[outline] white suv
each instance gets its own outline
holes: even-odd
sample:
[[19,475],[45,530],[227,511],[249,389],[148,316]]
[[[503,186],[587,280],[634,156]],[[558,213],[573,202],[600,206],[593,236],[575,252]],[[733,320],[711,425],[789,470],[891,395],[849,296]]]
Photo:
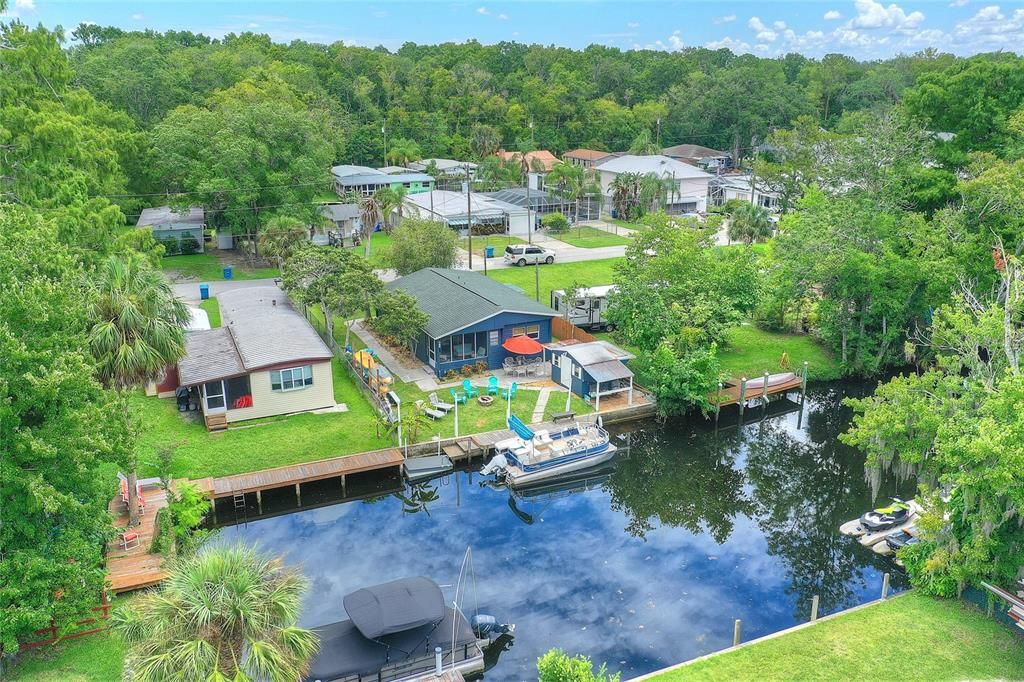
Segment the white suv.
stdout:
[[555,259],[555,253],[536,245],[524,244],[522,245],[510,245],[506,246],[504,254],[504,261],[510,264],[521,266],[538,263],[552,264]]

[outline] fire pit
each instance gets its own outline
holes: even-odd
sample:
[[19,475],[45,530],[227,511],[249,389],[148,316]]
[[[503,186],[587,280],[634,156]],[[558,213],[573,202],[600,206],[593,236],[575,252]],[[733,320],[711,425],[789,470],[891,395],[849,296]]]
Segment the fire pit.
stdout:
[[492,405],[494,401],[494,397],[490,395],[482,395],[477,397],[477,402],[482,406],[488,406]]

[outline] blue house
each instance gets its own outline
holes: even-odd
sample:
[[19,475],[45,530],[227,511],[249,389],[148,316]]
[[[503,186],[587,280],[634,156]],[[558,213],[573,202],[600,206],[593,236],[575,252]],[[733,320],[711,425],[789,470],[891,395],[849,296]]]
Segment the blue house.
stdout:
[[566,345],[554,344],[548,347],[552,369],[552,380],[568,388],[573,392],[587,400],[595,403],[595,409],[600,410],[600,402],[602,397],[623,393],[627,394],[627,405],[633,405],[633,373],[624,363],[634,356],[604,341],[585,342]]
[[458,371],[465,365],[485,361],[489,369],[500,369],[505,358],[513,355],[503,348],[503,343],[514,336],[527,336],[542,344],[551,342],[551,320],[559,314],[514,289],[475,272],[434,268],[426,268],[389,283],[387,287],[402,290],[416,298],[418,307],[430,317],[414,349],[416,356],[440,377],[451,371]]

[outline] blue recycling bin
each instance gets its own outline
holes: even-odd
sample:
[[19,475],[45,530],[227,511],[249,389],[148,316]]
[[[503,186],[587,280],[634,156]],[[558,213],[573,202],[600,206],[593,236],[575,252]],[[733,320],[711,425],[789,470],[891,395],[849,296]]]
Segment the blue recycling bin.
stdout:
[[492,246],[486,246],[485,249],[485,256],[488,258],[493,258],[494,256],[494,247]]
[[199,287],[201,300],[205,300],[209,299],[209,284],[203,283],[199,285]]
[[233,267],[229,266],[225,266],[223,269],[223,277],[225,280],[229,280],[233,279]]

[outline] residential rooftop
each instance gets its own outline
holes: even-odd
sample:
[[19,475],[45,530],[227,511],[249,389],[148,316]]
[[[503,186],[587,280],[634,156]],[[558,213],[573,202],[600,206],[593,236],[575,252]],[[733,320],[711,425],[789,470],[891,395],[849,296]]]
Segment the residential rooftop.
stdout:
[[137,222],[137,227],[151,227],[155,228],[172,229],[192,227],[199,228],[205,226],[205,210],[201,207],[191,207],[187,209],[178,209],[167,206],[144,208]]
[[596,167],[597,171],[615,173],[638,173],[646,175],[652,173],[662,177],[674,177],[678,179],[692,179],[711,178],[711,175],[693,166],[663,155],[624,155],[603,162]]

